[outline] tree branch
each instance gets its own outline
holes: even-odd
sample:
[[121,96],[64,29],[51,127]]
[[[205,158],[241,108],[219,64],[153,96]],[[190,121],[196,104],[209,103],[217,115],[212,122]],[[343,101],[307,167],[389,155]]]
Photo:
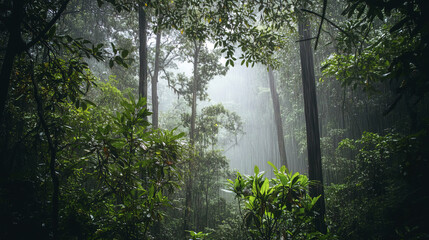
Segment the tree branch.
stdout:
[[300,42],[312,40],[316,38],[317,37],[312,37],[303,39],[301,39],[294,42]]
[[27,50],[33,46],[43,38],[46,34],[52,27],[60,17],[65,10],[70,0],[64,0],[64,1],[61,6],[56,15],[52,18],[41,32],[35,38],[25,45],[24,50]]
[[350,35],[347,32],[337,25],[328,19],[326,17],[319,14],[310,10],[305,9],[301,9],[301,11],[313,14],[319,17],[320,17],[325,20],[330,24],[336,28],[343,33],[347,35]]
[[321,20],[318,30],[317,37],[316,35],[315,49],[316,51],[318,43],[321,31],[324,19],[325,19],[326,10],[327,6],[327,0],[324,0],[323,4],[323,8],[322,13]]

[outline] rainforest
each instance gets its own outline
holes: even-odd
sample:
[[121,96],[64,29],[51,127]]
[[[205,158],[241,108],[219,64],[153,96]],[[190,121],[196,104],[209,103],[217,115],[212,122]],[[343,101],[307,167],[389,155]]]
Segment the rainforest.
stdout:
[[71,0],[0,0],[0,239],[34,239],[71,240],[92,239],[131,240],[135,239],[166,240],[296,240],[300,239],[349,240],[404,240],[429,239],[429,95],[429,0]]

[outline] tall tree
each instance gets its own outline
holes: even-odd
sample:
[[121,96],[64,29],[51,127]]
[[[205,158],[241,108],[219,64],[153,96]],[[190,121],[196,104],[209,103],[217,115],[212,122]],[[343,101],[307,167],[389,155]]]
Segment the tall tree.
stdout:
[[[184,39],[185,43],[182,49],[183,58],[193,65],[193,76],[190,78],[180,73],[172,84],[172,86],[176,92],[184,97],[191,109],[191,115],[186,119],[185,124],[189,126],[189,136],[191,145],[193,149],[193,159],[196,158],[196,143],[197,133],[196,129],[197,109],[197,100],[205,100],[207,97],[207,84],[217,75],[225,75],[227,68],[219,63],[220,53],[219,51],[209,52],[203,41]],[[186,178],[185,214],[183,228],[183,230],[189,230],[191,221],[192,197],[192,190],[193,182],[192,175],[190,174]],[[188,170],[192,172],[193,168],[192,160],[188,166]]]
[[199,63],[199,59],[200,51],[202,44],[202,42],[194,39],[193,44],[193,68],[192,89],[192,95],[191,110],[190,137],[191,145],[194,145],[195,131],[196,112],[197,108],[197,99],[199,80],[199,69],[198,71]]
[[315,217],[316,228],[321,232],[326,233],[326,226],[324,222],[325,209],[324,192],[322,170],[320,144],[319,127],[315,80],[313,53],[311,43],[310,28],[310,24],[307,18],[300,16],[298,21],[300,52],[304,101],[304,107],[306,123],[308,160],[309,166],[309,180],[317,180],[317,184],[310,186],[310,197],[316,197],[320,195],[320,197],[316,205],[316,210],[318,214]]
[[285,166],[288,168],[286,152],[285,147],[284,136],[282,122],[280,109],[279,98],[278,94],[275,87],[275,81],[273,71],[271,67],[270,66],[268,72],[269,78],[269,82],[271,95],[273,104],[274,118],[277,132],[278,144],[279,152],[281,160],[281,164]]
[[148,95],[148,91],[147,72],[148,65],[147,60],[147,27],[146,12],[143,6],[143,3],[140,3],[138,7],[139,29],[139,97],[142,97],[147,99]]
[[152,113],[153,111],[152,118],[152,125],[154,129],[158,128],[159,108],[158,94],[157,89],[158,79],[160,68],[160,50],[162,31],[158,30],[156,37],[155,56],[154,71],[152,79]]
[[0,99],[0,124],[3,120],[3,114],[8,94],[8,91],[10,83],[10,77],[16,55],[22,51],[20,44],[23,44],[20,28],[24,13],[23,1],[12,1],[11,13],[9,19],[10,24],[6,25],[9,35],[7,44],[6,53],[2,62],[2,66],[0,74],[0,81],[1,86]]
[[[195,150],[195,127],[197,104],[198,83],[199,77],[198,71],[199,61],[199,56],[202,42],[195,40],[193,42],[193,68],[192,89],[191,111],[190,128],[190,132],[189,134],[191,146],[194,152]],[[193,180],[190,173],[187,180],[186,189],[186,195],[185,204],[186,210],[185,208],[184,231],[188,230],[191,217],[190,211],[192,206],[191,207],[192,199],[192,192]],[[190,161],[189,168],[192,173],[193,166]],[[195,156],[195,152],[191,156]]]

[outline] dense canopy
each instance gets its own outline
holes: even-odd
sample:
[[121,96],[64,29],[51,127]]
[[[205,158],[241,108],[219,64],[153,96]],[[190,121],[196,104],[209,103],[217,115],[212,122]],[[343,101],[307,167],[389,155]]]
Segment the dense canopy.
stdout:
[[299,0],[136,0],[0,0],[0,239],[284,239],[429,239],[428,198],[429,143],[429,72],[429,2],[425,0],[325,0],[321,1]]

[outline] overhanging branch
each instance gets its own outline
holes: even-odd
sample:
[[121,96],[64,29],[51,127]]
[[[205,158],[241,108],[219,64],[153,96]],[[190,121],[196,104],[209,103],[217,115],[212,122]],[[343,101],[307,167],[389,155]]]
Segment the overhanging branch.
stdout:
[[42,39],[53,26],[57,21],[65,10],[70,0],[64,0],[60,8],[56,14],[48,23],[45,27],[35,38],[25,45],[24,50],[27,50],[33,46]]
[[327,5],[327,0],[324,0],[323,4],[323,8],[322,13],[321,20],[318,30],[316,38],[315,47],[315,51],[317,48],[319,39],[323,23],[323,22],[325,18],[326,11]]
[[313,14],[323,19],[336,28],[343,33],[347,35],[349,35],[348,33],[336,24],[328,19],[323,15],[321,15],[313,11],[305,9],[301,9],[301,11]]

